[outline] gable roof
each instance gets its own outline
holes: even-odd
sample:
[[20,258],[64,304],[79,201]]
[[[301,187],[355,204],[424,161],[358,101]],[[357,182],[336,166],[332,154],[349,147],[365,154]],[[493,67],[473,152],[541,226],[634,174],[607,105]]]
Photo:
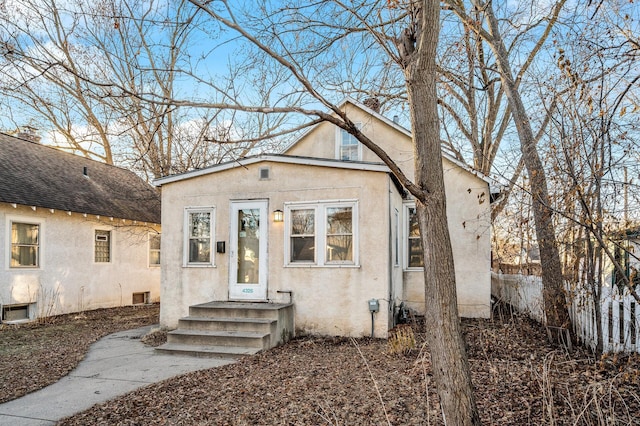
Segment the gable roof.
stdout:
[[32,206],[63,211],[89,214],[154,223],[160,223],[160,193],[133,172],[68,153],[37,143],[0,133],[0,202]]
[[[384,123],[388,126],[403,134],[409,138],[412,138],[412,132],[399,124],[350,97],[347,97],[338,104],[338,108],[342,108],[348,103],[362,110],[368,114],[376,118]],[[487,176],[473,169],[450,154],[445,151],[441,150],[442,157],[469,173],[490,184],[494,184],[493,180]],[[284,153],[301,141],[312,131],[324,123],[319,123],[309,128],[304,132],[290,144],[281,151]]]
[[[316,128],[325,123],[319,123],[309,128],[304,132],[292,143],[283,150],[281,154],[264,154],[242,158],[195,170],[179,174],[170,175],[154,180],[154,185],[159,186],[170,183],[209,174],[264,161],[330,167],[357,170],[380,171],[390,173],[390,169],[381,162],[377,163],[360,161],[349,161],[326,158],[295,156],[284,154]],[[398,124],[351,98],[347,98],[337,105],[341,109],[347,102],[359,108],[410,138],[412,137],[411,132]],[[472,169],[449,154],[443,151],[442,156],[461,169],[490,185],[494,183],[489,177]]]
[[281,154],[262,154],[257,156],[244,157],[236,160],[230,161],[205,168],[179,174],[172,175],[157,179],[153,182],[156,186],[184,180],[240,167],[244,167],[253,164],[264,162],[269,162],[313,166],[337,168],[343,169],[382,172],[388,173],[390,170],[387,166],[381,163],[377,163],[328,159],[311,157],[293,156]]

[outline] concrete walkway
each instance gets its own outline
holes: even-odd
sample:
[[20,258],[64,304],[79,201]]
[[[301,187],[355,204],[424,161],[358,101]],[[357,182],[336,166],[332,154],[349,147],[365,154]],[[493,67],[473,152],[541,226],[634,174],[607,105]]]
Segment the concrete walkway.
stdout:
[[160,354],[141,343],[140,338],[149,332],[154,326],[148,326],[109,335],[92,345],[87,355],[71,373],[54,384],[15,400],[0,404],[0,425],[22,426],[51,425],[64,418],[89,408],[95,404],[100,403],[147,385],[184,373],[225,365],[234,361]]

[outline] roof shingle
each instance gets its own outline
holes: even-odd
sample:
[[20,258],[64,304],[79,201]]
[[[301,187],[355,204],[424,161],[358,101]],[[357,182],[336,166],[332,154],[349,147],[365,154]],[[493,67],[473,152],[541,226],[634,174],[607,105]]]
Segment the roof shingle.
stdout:
[[61,151],[48,146],[0,133],[0,202],[11,203],[44,208],[155,223],[160,223],[160,192],[149,185],[133,172]]

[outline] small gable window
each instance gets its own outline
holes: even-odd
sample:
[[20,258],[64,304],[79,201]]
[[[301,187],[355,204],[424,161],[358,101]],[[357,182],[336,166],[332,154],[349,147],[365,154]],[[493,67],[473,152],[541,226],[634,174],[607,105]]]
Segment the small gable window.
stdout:
[[103,230],[95,230],[94,260],[97,263],[107,263],[111,262],[111,231]]
[[[354,136],[343,129],[338,128],[337,147],[337,157],[339,160],[350,161],[360,161],[362,158],[362,152],[361,145],[357,139]],[[361,123],[356,123],[357,128],[361,130],[362,126]]]
[[33,223],[27,223],[11,222],[11,252],[10,267],[15,268],[35,268],[39,267],[39,252],[40,244],[39,239],[40,225]]

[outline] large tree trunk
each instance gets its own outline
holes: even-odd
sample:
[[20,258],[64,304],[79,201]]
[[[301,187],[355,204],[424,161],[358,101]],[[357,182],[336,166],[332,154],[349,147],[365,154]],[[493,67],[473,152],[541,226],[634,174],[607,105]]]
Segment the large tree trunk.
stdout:
[[486,15],[491,39],[487,40],[496,56],[496,61],[504,88],[512,113],[520,141],[523,158],[530,180],[532,195],[532,202],[537,240],[539,245],[542,268],[543,296],[547,325],[552,326],[570,328],[570,320],[563,283],[562,270],[552,218],[552,212],[545,171],[539,156],[530,121],[512,73],[507,52],[498,29],[498,23],[493,12],[491,3],[482,4]]
[[439,32],[439,0],[425,0],[414,11],[418,25],[416,32],[407,36],[415,41],[415,50],[410,50],[405,62],[405,73],[410,109],[415,155],[416,184],[422,189],[422,196],[417,197],[417,210],[424,253],[425,298],[426,310],[426,332],[431,355],[433,373],[445,422],[449,425],[475,425],[480,423],[474,396],[469,366],[458,313],[454,264],[446,213],[446,205],[437,106],[435,58]]

